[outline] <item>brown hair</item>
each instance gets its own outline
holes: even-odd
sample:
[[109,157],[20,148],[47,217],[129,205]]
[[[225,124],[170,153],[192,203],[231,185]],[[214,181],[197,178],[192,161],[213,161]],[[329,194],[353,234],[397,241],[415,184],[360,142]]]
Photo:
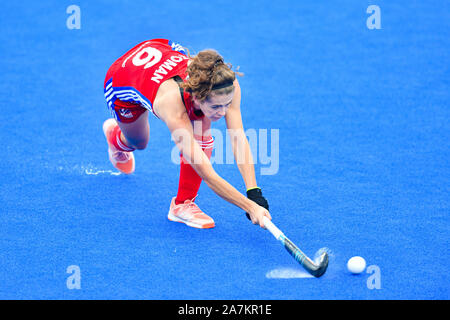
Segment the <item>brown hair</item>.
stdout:
[[235,86],[229,85],[227,87],[227,83],[232,83],[235,79],[235,72],[231,70],[232,66],[228,63],[225,63],[221,55],[217,51],[210,49],[200,51],[196,56],[190,57],[191,61],[187,69],[188,78],[186,80],[182,85],[183,88],[189,92],[197,99],[201,101],[205,100],[213,91],[215,95],[230,94]]

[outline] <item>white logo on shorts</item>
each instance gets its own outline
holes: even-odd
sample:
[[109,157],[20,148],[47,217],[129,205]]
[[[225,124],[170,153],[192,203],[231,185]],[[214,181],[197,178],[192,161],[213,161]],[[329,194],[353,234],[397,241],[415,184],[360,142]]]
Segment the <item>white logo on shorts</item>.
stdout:
[[119,112],[122,117],[127,118],[132,118],[133,116],[130,110],[128,109],[122,108],[118,110],[120,111]]

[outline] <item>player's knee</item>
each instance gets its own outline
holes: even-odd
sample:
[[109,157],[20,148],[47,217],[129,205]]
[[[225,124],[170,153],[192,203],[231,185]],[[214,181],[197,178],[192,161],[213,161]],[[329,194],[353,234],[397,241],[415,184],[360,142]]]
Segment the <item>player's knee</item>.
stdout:
[[137,142],[137,143],[134,144],[134,148],[138,150],[143,150],[147,147],[148,141],[148,139],[144,140],[142,140]]
[[137,150],[143,150],[147,147],[148,141],[150,139],[133,139],[129,137],[127,137],[127,142],[129,145],[131,147]]

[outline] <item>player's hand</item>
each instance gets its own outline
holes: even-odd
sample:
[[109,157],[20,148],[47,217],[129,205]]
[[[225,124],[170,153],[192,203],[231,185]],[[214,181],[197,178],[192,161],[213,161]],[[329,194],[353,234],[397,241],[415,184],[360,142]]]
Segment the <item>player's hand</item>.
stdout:
[[[269,217],[271,220],[270,213],[268,213],[269,206],[268,202],[262,194],[262,190],[259,188],[254,188],[252,189],[247,190],[247,198],[253,201],[259,205],[260,206],[266,209],[268,215],[264,214],[265,215]],[[256,222],[255,222],[248,213],[246,211],[246,215],[249,220],[256,224],[260,221]],[[261,216],[261,220],[262,222],[262,218]]]
[[252,209],[248,214],[249,219],[251,220],[253,224],[259,224],[260,227],[265,228],[264,224],[263,219],[264,216],[268,218],[270,220],[272,219],[270,214],[268,210],[256,204],[255,205]]
[[[247,198],[255,202],[259,205],[263,207],[268,210],[269,210],[269,206],[268,202],[264,197],[262,194],[262,192],[261,188],[257,187],[258,188],[254,188],[247,190]],[[251,220],[249,215],[246,211],[246,215],[249,220]]]

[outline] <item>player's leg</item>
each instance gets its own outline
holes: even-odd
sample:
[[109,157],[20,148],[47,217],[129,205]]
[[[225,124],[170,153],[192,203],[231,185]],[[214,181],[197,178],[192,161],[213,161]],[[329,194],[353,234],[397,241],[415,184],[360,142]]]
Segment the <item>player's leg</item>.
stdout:
[[[195,198],[200,187],[202,180],[190,164],[186,161],[182,155],[180,155],[181,160],[180,167],[180,174],[178,191],[175,203],[180,204],[187,200],[191,200]],[[194,132],[194,138],[210,160],[214,144],[214,141],[210,134],[211,122],[207,119],[203,119],[205,120],[193,122]]]
[[108,142],[108,152],[111,163],[120,171],[127,174],[134,172],[135,166],[135,162],[133,152],[136,149],[144,149],[148,143],[149,137],[148,110],[141,108],[126,109],[124,108],[117,109],[116,105],[114,109],[117,120],[113,119],[106,120],[103,125],[103,130]]
[[149,140],[149,134],[150,130],[148,118],[149,114],[149,110],[145,110],[135,121],[131,122],[117,122],[120,128],[122,141],[128,146],[134,149],[142,150],[146,148]]
[[[170,220],[175,221],[182,222],[192,227],[201,228],[211,228],[215,226],[213,219],[205,214],[201,210],[194,202],[201,184],[202,180],[189,163],[181,156],[179,186],[177,196],[173,198],[171,204],[168,216]],[[214,141],[210,133],[210,126],[211,122],[207,119],[206,120],[193,123],[194,127],[194,137],[202,148],[202,149],[210,160],[213,149]]]

